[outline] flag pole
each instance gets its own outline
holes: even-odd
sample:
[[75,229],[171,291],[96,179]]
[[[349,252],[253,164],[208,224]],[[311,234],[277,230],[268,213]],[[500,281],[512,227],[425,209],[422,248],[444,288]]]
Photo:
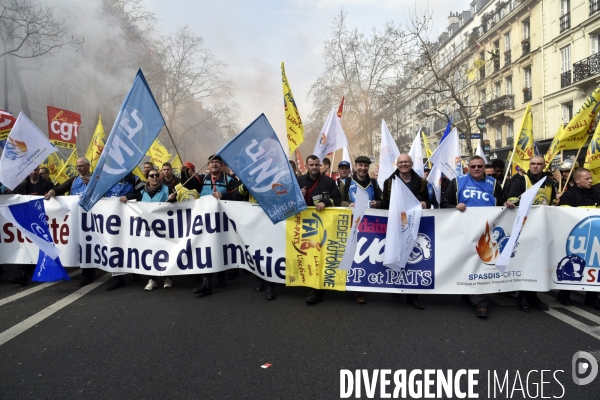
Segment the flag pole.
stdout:
[[187,183],[194,177],[199,174],[197,173],[202,170],[205,166],[209,164],[211,160],[217,156],[216,154],[211,157],[210,157],[208,161],[198,169],[196,170],[195,174],[190,177],[183,183],[179,189],[177,189],[175,193],[178,193],[184,186]]
[[559,191],[561,195],[565,192],[568,187],[568,183],[571,177],[576,163],[581,150],[585,144],[587,140],[582,143],[582,144],[579,148],[576,155],[572,166],[569,172],[569,174],[565,184],[565,188],[561,188],[562,184],[562,179],[560,180],[559,187]]
[[183,160],[179,152],[175,143],[172,135],[166,123],[165,122],[164,126],[167,131],[168,134],[173,144],[175,150],[177,154],[182,162],[183,164]]

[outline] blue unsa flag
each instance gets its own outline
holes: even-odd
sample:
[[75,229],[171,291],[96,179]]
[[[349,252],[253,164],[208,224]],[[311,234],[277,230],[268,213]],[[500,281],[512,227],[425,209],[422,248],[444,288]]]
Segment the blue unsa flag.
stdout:
[[59,258],[60,250],[56,248],[48,228],[47,217],[45,210],[43,199],[40,199],[0,207],[0,214],[6,219],[14,224],[23,234],[28,239],[39,248],[38,260],[37,265],[32,278],[33,281],[44,282],[52,282],[60,280],[71,280],[61,263]]
[[221,156],[226,164],[231,167],[233,171],[269,217],[274,224],[298,213],[307,208],[307,206],[283,148],[276,134],[263,113],[258,118],[222,148],[217,154]]
[[79,204],[84,210],[89,211],[94,205],[107,191],[128,174],[139,164],[164,125],[164,119],[145,79],[141,70],[138,70],[134,83],[123,103],[114,124],[101,156]]

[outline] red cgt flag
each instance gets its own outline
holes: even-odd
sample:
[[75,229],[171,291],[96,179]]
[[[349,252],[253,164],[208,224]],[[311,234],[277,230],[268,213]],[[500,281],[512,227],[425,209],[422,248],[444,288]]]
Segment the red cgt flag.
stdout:
[[75,112],[47,106],[48,120],[48,126],[49,140],[56,146],[60,148],[75,149],[76,145],[76,141],[78,133],[78,129],[81,123],[81,115]]

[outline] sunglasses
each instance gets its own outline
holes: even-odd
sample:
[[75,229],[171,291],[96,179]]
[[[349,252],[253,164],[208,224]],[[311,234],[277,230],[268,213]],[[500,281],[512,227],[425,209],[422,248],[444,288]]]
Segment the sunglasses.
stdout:
[[480,169],[484,168],[484,165],[471,165],[473,166],[469,166],[469,168],[474,169]]
[[148,177],[151,178],[158,178],[159,176],[159,174],[149,174]]

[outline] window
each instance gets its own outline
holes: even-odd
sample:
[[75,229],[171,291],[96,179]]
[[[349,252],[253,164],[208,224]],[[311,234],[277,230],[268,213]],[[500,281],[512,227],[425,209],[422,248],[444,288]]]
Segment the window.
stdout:
[[505,80],[505,90],[507,95],[511,95],[513,94],[512,85],[512,75],[511,77],[507,77]]
[[525,20],[522,25],[523,27],[523,39],[529,39],[530,37],[530,24],[529,20]]
[[501,96],[501,84],[500,82],[496,82],[494,85],[495,97],[497,98]]
[[480,93],[480,103],[482,104],[486,103],[486,92],[485,90],[481,90]]
[[514,138],[514,132],[513,127],[514,121],[510,121],[506,123],[507,133],[507,139],[510,138]]
[[502,129],[501,125],[496,125],[498,126],[495,126],[496,135],[496,139],[497,141],[501,141],[502,139]]
[[571,52],[570,45],[567,46],[561,49],[561,73],[564,73],[571,70]]
[[509,51],[511,50],[510,39],[510,32],[504,35],[504,47],[505,51]]
[[562,117],[563,123],[568,124],[568,123],[573,117],[573,106],[572,102],[570,103],[563,104],[561,105],[562,111]]
[[591,46],[590,50],[590,54],[592,55],[598,53],[598,47],[599,37],[600,35],[597,33],[593,34],[590,34],[590,46]]
[[531,67],[528,67],[524,69],[524,88],[531,88]]
[[560,0],[560,15],[562,16],[568,13],[570,9],[569,5],[570,1],[568,0]]

